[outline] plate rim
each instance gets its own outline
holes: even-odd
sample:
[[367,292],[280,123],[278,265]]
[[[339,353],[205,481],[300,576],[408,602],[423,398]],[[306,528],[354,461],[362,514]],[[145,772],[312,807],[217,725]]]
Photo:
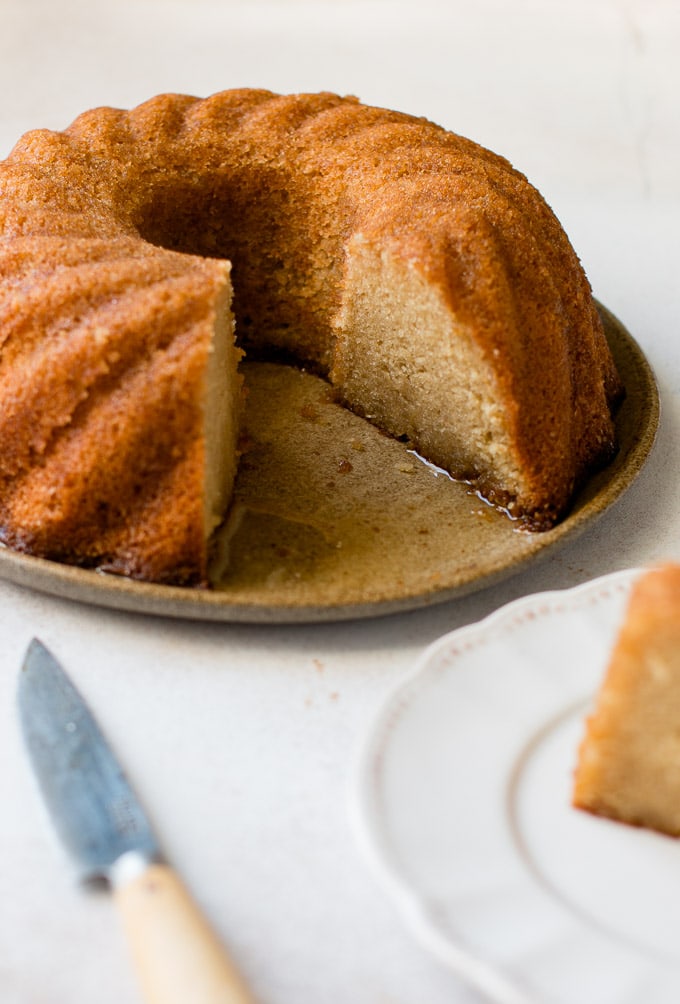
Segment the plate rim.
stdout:
[[[156,584],[58,562],[18,552],[0,543],[0,579],[56,597],[114,610],[188,620],[233,623],[286,624],[328,623],[377,617],[414,611],[447,602],[486,588],[523,571],[587,529],[615,504],[639,476],[653,449],[659,427],[660,409],[659,389],[652,367],[638,343],[617,317],[601,303],[595,301],[610,338],[615,340],[618,350],[633,356],[640,386],[644,392],[642,411],[646,419],[629,445],[625,460],[590,500],[577,507],[552,529],[536,535],[542,544],[515,561],[499,560],[489,565],[483,573],[458,584],[413,593],[405,591],[394,597],[325,604],[293,603],[245,603],[232,600],[225,591]],[[595,474],[590,481],[606,475],[607,467],[600,475]]]

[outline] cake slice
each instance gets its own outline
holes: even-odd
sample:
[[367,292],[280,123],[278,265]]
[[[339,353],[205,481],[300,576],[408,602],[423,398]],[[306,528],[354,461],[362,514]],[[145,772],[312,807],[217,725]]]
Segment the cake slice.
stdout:
[[578,808],[630,824],[654,829],[673,836],[680,836],[680,565],[667,564],[643,574],[634,586],[626,616],[613,650],[608,668],[580,747],[573,791],[573,804]]

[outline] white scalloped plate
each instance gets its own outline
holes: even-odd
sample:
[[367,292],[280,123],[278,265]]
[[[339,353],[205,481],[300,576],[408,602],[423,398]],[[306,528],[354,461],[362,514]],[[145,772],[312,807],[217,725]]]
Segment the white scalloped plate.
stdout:
[[361,845],[409,925],[422,944],[493,1000],[510,1004],[627,1004],[644,1000],[658,1004],[680,1002],[680,841],[591,816],[570,807],[571,779],[588,704],[599,685],[637,570],[610,575],[571,590],[540,594],[518,600],[483,621],[445,636],[425,651],[413,674],[386,702],[362,750],[353,795],[353,819]]

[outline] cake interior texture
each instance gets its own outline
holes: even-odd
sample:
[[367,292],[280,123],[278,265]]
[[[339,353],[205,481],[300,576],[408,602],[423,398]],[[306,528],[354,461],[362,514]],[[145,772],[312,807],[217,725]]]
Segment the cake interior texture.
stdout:
[[203,416],[205,449],[204,472],[204,528],[208,540],[223,521],[231,498],[237,471],[243,381],[239,371],[240,352],[236,347],[230,288],[225,286],[216,307],[213,336],[207,356]]
[[584,810],[637,826],[651,828],[673,836],[680,836],[680,565],[668,564],[644,573],[634,585],[629,605],[579,751],[573,794],[574,805]]
[[0,171],[0,539],[18,550],[158,581],[205,583],[210,535],[227,510],[236,469],[242,390],[237,368],[240,356],[292,359],[329,379],[341,401],[476,489],[531,529],[547,529],[567,512],[577,487],[616,452],[613,411],[623,392],[583,268],[555,216],[536,190],[502,158],[429,122],[330,94],[278,96],[261,90],[236,90],[204,99],[164,94],[130,111],[101,108],[82,114],[65,132],[35,131],[21,138]]

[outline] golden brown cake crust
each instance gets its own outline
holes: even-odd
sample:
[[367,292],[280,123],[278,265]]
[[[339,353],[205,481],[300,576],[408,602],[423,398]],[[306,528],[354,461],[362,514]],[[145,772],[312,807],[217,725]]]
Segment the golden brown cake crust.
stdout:
[[[196,407],[215,301],[228,278],[220,258],[232,260],[237,333],[247,351],[275,348],[315,365],[343,387],[342,313],[353,241],[426,283],[465,334],[491,380],[507,427],[517,484],[509,487],[490,469],[471,469],[467,459],[447,465],[534,526],[549,526],[566,511],[577,484],[615,450],[611,407],[621,390],[586,277],[558,221],[533,187],[502,158],[425,120],[329,94],[278,96],[262,90],[233,90],[202,100],[184,95],[161,95],[128,112],[102,107],[82,114],[65,132],[37,130],[22,137],[0,169],[0,539],[17,549],[165,581],[205,580],[205,546],[194,521],[203,461],[201,418]],[[419,430],[392,425],[391,431],[420,440]]]
[[644,573],[634,584],[624,621],[619,632],[593,712],[588,718],[575,773],[573,801],[578,808],[634,825],[652,828],[680,837],[680,625],[680,565],[670,563]]

